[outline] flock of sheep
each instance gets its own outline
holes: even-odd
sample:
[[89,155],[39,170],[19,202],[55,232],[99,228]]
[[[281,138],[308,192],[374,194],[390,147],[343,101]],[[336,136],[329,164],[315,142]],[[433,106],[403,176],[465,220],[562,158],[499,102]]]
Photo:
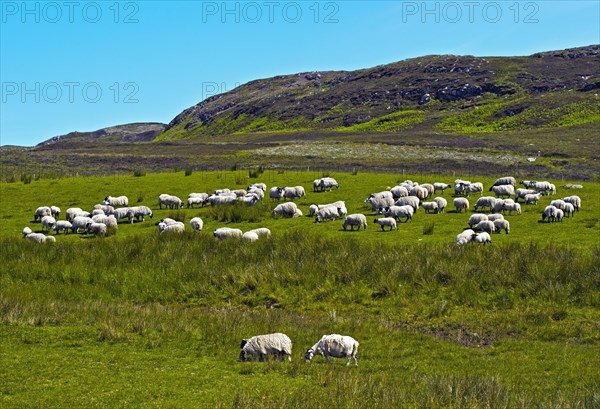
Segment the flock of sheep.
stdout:
[[[496,196],[483,196],[484,188],[482,183],[456,179],[453,185],[438,182],[421,184],[408,180],[386,190],[370,194],[364,201],[377,215],[373,222],[384,231],[398,230],[398,221],[410,222],[420,207],[427,213],[443,214],[449,203],[444,197],[435,195],[446,190],[453,190],[454,196],[453,205],[458,213],[467,212],[470,207],[469,197],[473,193],[480,193],[472,208],[480,213],[471,214],[468,221],[469,227],[456,236],[456,245],[463,245],[469,242],[482,243],[491,243],[491,233],[510,232],[510,223],[503,215],[521,214],[520,198],[525,205],[536,205],[543,195],[556,194],[556,187],[549,182],[527,181],[520,182],[525,188],[516,188],[517,183],[514,177],[507,176],[497,179],[489,189]],[[62,210],[55,206],[43,206],[36,209],[33,220],[41,222],[42,232],[35,233],[27,226],[23,231],[23,237],[39,243],[56,241],[55,237],[43,234],[66,232],[105,235],[112,229],[118,229],[118,221],[125,220],[129,223],[153,217],[153,211],[147,206],[128,206],[129,201],[126,196],[107,196],[101,203],[94,206],[89,212],[79,208],[69,208],[65,214],[65,220],[58,220]],[[281,201],[272,210],[272,215],[289,218],[302,217],[303,213],[294,200],[307,197],[303,186],[275,187],[268,189],[265,183],[255,183],[244,189],[220,189],[212,193],[189,193],[186,202],[172,194],[161,194],[158,198],[158,208],[175,209],[225,205],[238,203],[253,206],[262,201],[267,195],[272,202]],[[343,230],[367,229],[367,217],[361,213],[349,214],[344,200],[329,203],[309,205],[308,214],[317,223],[341,219]],[[577,196],[571,196],[554,200],[542,212],[542,221],[562,221],[564,216],[570,217],[581,207],[581,199]],[[222,227],[213,231],[213,236],[220,240],[235,238],[247,241],[255,241],[271,235],[271,231],[264,227],[244,232],[238,228]],[[156,223],[160,233],[184,233],[187,227],[183,222],[169,218],[164,218]],[[324,177],[313,181],[313,193],[339,188],[339,184],[334,178]],[[201,232],[204,226],[203,219],[194,216],[188,223],[192,231]]]
[[[264,361],[271,355],[281,360],[287,358],[291,362],[292,343],[289,337],[282,333],[271,333],[273,334],[258,335],[248,339],[243,339],[240,346],[241,350],[238,360],[240,362],[244,362],[252,358]],[[315,355],[320,355],[326,358],[329,363],[332,363],[331,357],[347,359],[348,366],[353,358],[356,366],[358,363],[357,355],[359,344],[353,337],[336,334],[331,334],[329,335],[323,335],[322,338],[305,352],[305,362],[310,362]]]

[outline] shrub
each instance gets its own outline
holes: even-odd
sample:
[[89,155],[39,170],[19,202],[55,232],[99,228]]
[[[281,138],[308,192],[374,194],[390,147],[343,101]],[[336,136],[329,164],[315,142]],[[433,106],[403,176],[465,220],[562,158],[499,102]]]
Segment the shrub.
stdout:
[[135,170],[134,168],[133,175],[135,177],[141,177],[146,175],[146,171],[142,168],[136,168]]
[[431,222],[427,223],[423,226],[423,235],[432,235],[434,231],[435,223]]
[[193,171],[192,167],[189,164],[187,167],[186,165],[185,172],[185,176],[191,176]]

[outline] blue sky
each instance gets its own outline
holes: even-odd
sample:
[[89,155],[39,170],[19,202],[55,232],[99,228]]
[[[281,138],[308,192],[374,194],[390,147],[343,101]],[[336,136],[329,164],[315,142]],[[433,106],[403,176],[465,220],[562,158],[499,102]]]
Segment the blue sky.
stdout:
[[51,137],[73,131],[91,131],[109,126],[133,122],[168,122],[184,109],[216,93],[230,90],[250,80],[297,72],[327,70],[352,70],[430,54],[451,54],[485,56],[527,55],[538,52],[600,43],[600,1],[405,1],[281,1],[277,0],[229,2],[215,1],[2,1],[0,27],[0,72],[2,91],[0,119],[0,145],[32,146]]

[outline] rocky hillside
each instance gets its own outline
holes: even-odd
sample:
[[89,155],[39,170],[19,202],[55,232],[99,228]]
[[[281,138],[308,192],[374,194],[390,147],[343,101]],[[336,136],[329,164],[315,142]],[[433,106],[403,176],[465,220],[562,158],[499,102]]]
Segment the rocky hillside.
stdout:
[[145,142],[154,140],[159,135],[167,128],[167,124],[157,123],[132,123],[128,124],[104,128],[93,132],[74,132],[64,135],[56,136],[37,145],[38,146],[49,146],[61,142],[67,142],[71,143],[78,142],[94,143],[103,142]]
[[600,82],[600,46],[594,45],[559,51],[544,52],[525,57],[479,57],[446,55],[422,57],[355,71],[334,71],[302,73],[252,81],[229,92],[211,97],[185,110],[171,121],[158,140],[172,140],[197,137],[248,133],[344,131],[355,132],[396,132],[416,127],[438,132],[491,132],[508,130],[578,125],[600,120],[598,94]]

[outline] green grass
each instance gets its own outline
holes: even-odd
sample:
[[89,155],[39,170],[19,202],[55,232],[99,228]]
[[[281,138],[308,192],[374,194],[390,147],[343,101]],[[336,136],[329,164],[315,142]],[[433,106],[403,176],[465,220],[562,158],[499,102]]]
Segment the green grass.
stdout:
[[[371,223],[375,215],[362,201],[370,194],[409,178],[421,182],[452,181],[455,177],[327,172],[340,182],[340,190],[315,194],[309,186],[324,172],[265,171],[257,180],[248,178],[248,171],[173,173],[45,180],[0,185],[0,206],[2,262],[0,266],[0,407],[279,407],[302,408],[335,407],[429,407],[588,408],[600,404],[600,313],[600,263],[598,210],[593,206],[600,201],[600,185],[584,182],[584,190],[565,190],[557,180],[557,198],[578,193],[584,202],[580,212],[561,223],[539,223],[541,210],[552,198],[544,198],[538,206],[525,206],[521,216],[509,216],[511,233],[492,236],[493,246],[456,248],[453,237],[465,227],[468,215],[448,211],[440,215],[417,213],[412,223],[401,223],[399,231],[382,232]],[[345,200],[349,211],[368,215],[367,231],[343,232],[340,221],[316,223],[309,217],[282,219],[271,216],[272,204],[267,197],[262,206],[158,210],[155,201],[161,192],[187,197],[188,192],[240,187],[242,182],[265,182],[268,186],[305,185],[308,197],[297,202],[306,215],[310,204]],[[109,194],[139,198],[156,212],[152,221],[120,225],[117,234],[103,239],[60,234],[55,245],[37,245],[19,237],[24,225],[40,230],[31,220],[37,205],[89,208]],[[241,338],[274,331],[286,332],[294,341],[293,363],[236,363]],[[330,366],[318,357],[309,365],[302,361],[303,352],[323,334],[335,332],[350,334],[360,341],[359,367],[346,367],[340,359]],[[203,233],[161,237],[153,222],[167,216],[189,219],[199,215],[206,221]],[[210,233],[221,225],[250,229],[262,226],[272,229],[272,238],[253,243],[216,241]],[[492,178],[470,178],[490,185]]]

